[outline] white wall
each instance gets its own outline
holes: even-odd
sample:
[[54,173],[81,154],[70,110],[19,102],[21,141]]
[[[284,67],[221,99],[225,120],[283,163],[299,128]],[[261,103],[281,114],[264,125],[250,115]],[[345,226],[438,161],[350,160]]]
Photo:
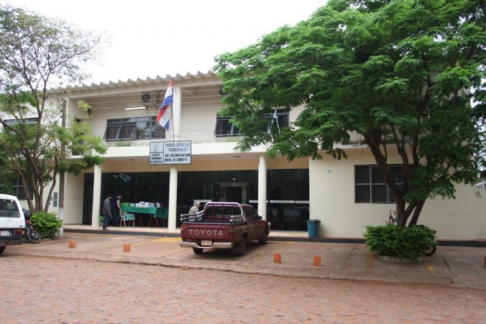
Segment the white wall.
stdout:
[[[58,216],[58,207],[54,207],[53,204],[53,203],[52,199],[48,210],[49,213],[53,213]],[[46,203],[47,199],[51,199],[53,197],[49,197],[48,195],[51,185],[52,184],[49,184],[44,191],[44,204]],[[22,206],[22,208],[26,209],[30,209],[28,205],[27,200],[20,200],[20,202]],[[59,196],[59,177],[56,184],[54,188],[53,194],[58,192],[58,198]]]
[[[368,149],[348,151],[348,159],[336,160],[329,156],[325,156],[323,160],[309,161],[310,195],[310,218],[321,220],[320,234],[326,237],[362,237],[367,225],[382,225],[387,222],[390,209],[395,210],[395,204],[355,203],[354,174],[354,165],[361,164],[377,164]],[[465,240],[482,239],[486,238],[486,219],[484,211],[486,207],[486,196],[482,198],[477,195],[479,191],[470,186],[461,185],[457,187],[457,199],[453,200],[439,198],[427,200],[420,217],[419,222],[437,230],[438,239],[458,239]],[[398,159],[389,163],[401,163]],[[484,196],[486,191],[482,191]]]
[[182,88],[181,105],[181,111],[180,136],[179,140],[190,140],[194,143],[200,143],[215,142],[215,130],[217,117],[217,113],[222,107],[221,99],[222,97],[219,93],[220,85],[213,85],[211,86],[206,86],[186,88]]
[[[148,109],[126,111],[125,108],[130,107],[142,106],[141,93],[127,95],[121,94],[117,96],[103,97],[85,99],[86,102],[92,106],[92,112],[90,120],[92,128],[94,134],[103,137],[107,127],[107,120],[111,119],[152,116],[156,116],[158,109],[154,104],[146,108]],[[146,144],[148,141],[133,141],[132,145]]]
[[66,182],[65,190],[64,207],[64,224],[82,224],[83,209],[84,189],[84,175],[77,176],[70,174],[65,174]]
[[420,222],[438,230],[439,238],[450,239],[486,239],[486,190],[480,190],[468,185],[458,185],[456,188],[456,199],[445,199],[437,197],[426,202],[420,218]]

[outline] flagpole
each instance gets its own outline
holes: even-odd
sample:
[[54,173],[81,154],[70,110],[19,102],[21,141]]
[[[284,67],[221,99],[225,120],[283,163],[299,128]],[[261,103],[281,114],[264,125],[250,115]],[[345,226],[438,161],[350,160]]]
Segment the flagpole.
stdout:
[[173,106],[171,103],[170,108],[170,112],[171,116],[170,117],[170,121],[172,121],[172,141],[175,141],[175,135],[174,131],[175,133],[174,127],[175,129],[175,125],[173,117]]

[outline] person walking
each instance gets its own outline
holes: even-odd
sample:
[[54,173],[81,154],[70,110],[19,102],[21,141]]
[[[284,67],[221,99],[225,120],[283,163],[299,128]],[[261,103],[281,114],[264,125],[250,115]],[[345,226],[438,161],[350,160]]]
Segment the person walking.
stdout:
[[112,225],[116,227],[120,226],[120,220],[121,210],[120,201],[122,197],[122,194],[118,193],[111,201],[111,212],[113,217],[112,221]]
[[103,230],[107,230],[107,227],[111,220],[112,220],[111,203],[112,196],[111,193],[109,193],[104,201],[103,206],[103,214],[104,218],[103,223]]

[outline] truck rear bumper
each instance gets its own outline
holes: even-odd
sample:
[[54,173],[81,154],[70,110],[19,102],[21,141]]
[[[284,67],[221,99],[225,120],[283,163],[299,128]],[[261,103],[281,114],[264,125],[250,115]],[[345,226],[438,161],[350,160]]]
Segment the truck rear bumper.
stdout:
[[208,249],[212,248],[219,249],[229,249],[233,248],[234,244],[231,242],[215,242],[210,246],[203,246],[195,242],[181,242],[180,245],[181,247],[185,247],[203,249]]

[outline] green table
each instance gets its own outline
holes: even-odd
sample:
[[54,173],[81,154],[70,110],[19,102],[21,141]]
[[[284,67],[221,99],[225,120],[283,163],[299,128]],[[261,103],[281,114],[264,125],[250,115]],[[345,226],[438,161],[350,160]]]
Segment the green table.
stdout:
[[141,225],[143,224],[141,220],[141,216],[140,214],[148,214],[153,216],[150,220],[149,227],[153,218],[155,218],[157,225],[158,223],[157,218],[160,218],[165,220],[167,219],[168,211],[166,207],[139,207],[122,205],[121,207],[122,211],[129,213],[135,214],[139,214],[140,218],[139,219]]

